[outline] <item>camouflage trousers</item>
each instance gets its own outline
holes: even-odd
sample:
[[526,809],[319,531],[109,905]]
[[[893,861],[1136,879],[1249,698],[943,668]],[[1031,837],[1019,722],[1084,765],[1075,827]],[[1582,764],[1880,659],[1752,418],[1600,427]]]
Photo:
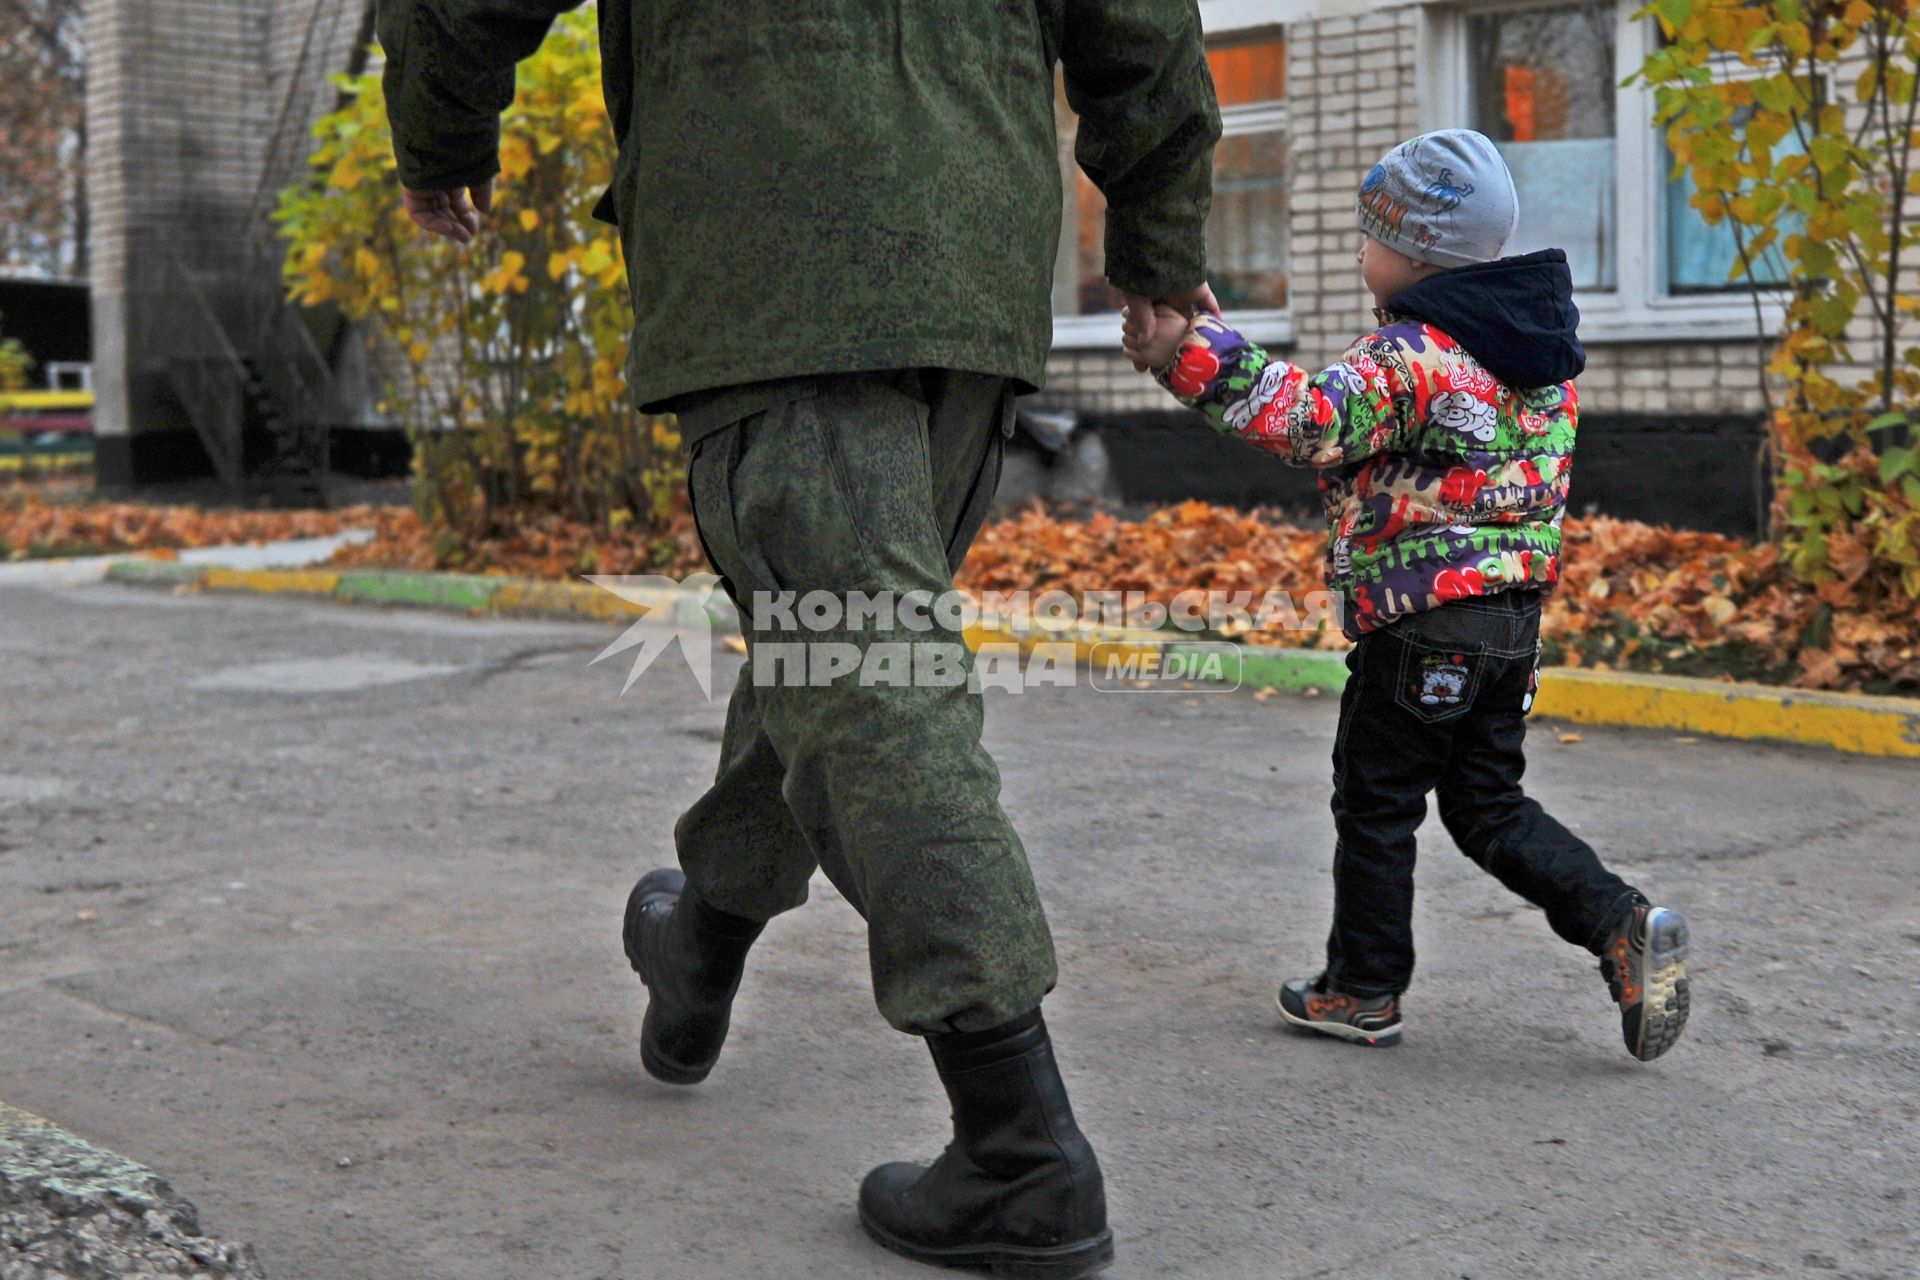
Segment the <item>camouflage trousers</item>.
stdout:
[[958,631],[938,625],[910,634],[860,611],[799,635],[783,617],[755,617],[756,593],[863,593],[870,598],[947,591],[991,501],[1014,402],[1006,379],[946,370],[818,376],[732,389],[682,412],[683,429],[695,440],[689,483],[697,524],[710,559],[740,610],[750,655],[730,700],[716,782],[676,824],[680,864],[697,894],[722,911],[762,921],[802,904],[816,865],[867,921],[873,988],[882,1014],[899,1030],[922,1034],[991,1029],[1036,1007],[1057,977],[1052,943],[1023,846],[999,803],[1000,775],[981,742],[983,700],[962,681],[867,680],[860,671],[803,681],[761,659],[799,639],[867,652],[877,644],[937,645],[971,668]]

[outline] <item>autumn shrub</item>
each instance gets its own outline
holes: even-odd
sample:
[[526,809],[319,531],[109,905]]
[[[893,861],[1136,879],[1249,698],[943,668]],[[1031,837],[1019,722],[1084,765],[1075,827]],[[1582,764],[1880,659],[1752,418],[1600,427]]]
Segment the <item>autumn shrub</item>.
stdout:
[[[616,155],[602,95],[595,18],[590,8],[561,18],[539,52],[519,67],[517,100],[504,119],[495,212],[473,244],[461,247],[419,231],[404,214],[379,75],[341,78],[345,104],[317,124],[310,179],[284,191],[275,217],[288,244],[282,271],[290,296],[302,304],[334,304],[365,329],[385,388],[384,410],[407,426],[414,444],[417,504],[438,533],[438,560],[460,564],[464,549],[546,514],[583,522],[607,532],[666,534],[682,473],[674,421],[633,413],[624,370],[633,319],[616,229],[590,220],[590,209],[611,180]],[[661,558],[678,553],[662,541]]]
[[[1731,226],[1739,251],[1734,276],[1757,290],[1755,263],[1785,263],[1784,317],[1765,369],[1777,490],[1773,519],[1781,568],[1806,594],[1799,665],[1819,684],[1852,667],[1868,677],[1911,668],[1911,643],[1920,633],[1920,461],[1911,430],[1920,410],[1920,298],[1912,278],[1920,237],[1913,212],[1920,181],[1912,166],[1920,119],[1920,8],[1907,0],[1659,0],[1642,13],[1657,16],[1666,39],[1639,73],[1654,88],[1673,154],[1698,188],[1693,204],[1710,224]],[[1884,662],[1837,640],[1836,619],[1858,614],[1897,638]]]
[[15,392],[25,389],[33,363],[31,357],[18,339],[6,337],[0,330],[0,393]]

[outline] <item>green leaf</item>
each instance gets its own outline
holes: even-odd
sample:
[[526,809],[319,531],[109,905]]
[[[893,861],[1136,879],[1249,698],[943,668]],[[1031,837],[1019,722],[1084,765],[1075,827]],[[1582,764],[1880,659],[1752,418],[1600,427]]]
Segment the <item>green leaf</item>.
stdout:
[[1816,166],[1822,174],[1832,173],[1840,169],[1848,160],[1848,148],[1843,140],[1827,134],[1821,134],[1814,137],[1809,144],[1809,151],[1813,158]]
[[1772,217],[1785,203],[1786,197],[1777,187],[1757,187],[1748,198],[1756,221],[1763,221]]
[[1873,98],[1880,84],[1878,64],[1870,63],[1861,73],[1856,86],[1856,99],[1861,102],[1865,102]]
[[1694,0],[1657,0],[1653,10],[1672,28],[1677,28],[1684,24],[1691,15],[1694,8]]
[[[1920,453],[1911,448],[1893,448],[1880,457],[1880,478],[1883,486],[1891,487],[1897,479],[1907,476],[1920,474]],[[1904,415],[1891,415],[1900,421],[1904,421]]]
[[1755,102],[1764,109],[1782,115],[1791,115],[1799,100],[1798,89],[1790,77],[1784,76],[1759,77],[1750,83]]
[[1838,258],[1833,246],[1800,235],[1789,246],[1789,250],[1798,261],[1800,272],[1803,276],[1817,279],[1831,277],[1838,270]]

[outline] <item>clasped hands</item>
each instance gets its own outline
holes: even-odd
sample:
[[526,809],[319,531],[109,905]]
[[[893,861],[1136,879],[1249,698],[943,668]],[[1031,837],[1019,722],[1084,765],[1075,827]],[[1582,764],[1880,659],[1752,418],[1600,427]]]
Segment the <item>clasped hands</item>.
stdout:
[[1191,320],[1201,312],[1220,317],[1219,305],[1209,285],[1203,283],[1195,288],[1155,298],[1128,293],[1123,312],[1122,349],[1138,373],[1162,369],[1172,362]]

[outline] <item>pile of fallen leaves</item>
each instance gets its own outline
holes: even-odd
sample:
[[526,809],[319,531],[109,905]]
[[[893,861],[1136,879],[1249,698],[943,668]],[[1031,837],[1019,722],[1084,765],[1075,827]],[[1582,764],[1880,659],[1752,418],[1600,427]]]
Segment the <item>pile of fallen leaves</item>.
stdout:
[[[1782,565],[1778,547],[1711,534],[1599,517],[1566,521],[1562,580],[1542,619],[1548,661],[1558,664],[1751,679],[1813,688],[1913,693],[1920,690],[1920,605],[1870,579],[1864,555],[1844,564],[1840,578],[1813,587],[1797,579]],[[1251,591],[1257,601],[1270,588],[1301,596],[1321,585],[1325,531],[1190,501],[1130,522],[1099,513],[1085,520],[1059,520],[1035,508],[984,529],[961,576],[963,586],[981,590],[1137,590],[1162,603],[1184,590]],[[1337,647],[1344,643],[1338,635],[1268,630],[1239,637],[1251,643]]]
[[612,532],[549,513],[504,513],[488,533],[468,536],[423,521],[411,508],[378,509],[363,525],[376,531],[372,540],[341,548],[333,557],[333,564],[372,568],[498,574],[564,581],[584,574],[660,574],[679,578],[708,567],[689,513],[677,510],[666,534],[651,534],[642,526],[629,525]]
[[[1078,598],[1086,591],[1138,592],[1143,599],[1168,604],[1181,591],[1249,593],[1248,611],[1256,611],[1268,591],[1290,592],[1303,622],[1312,610],[1306,593],[1323,591],[1324,532],[1229,508],[1191,501],[1158,510],[1139,521],[1127,521],[1099,511],[1083,519],[1060,519],[1037,507],[983,528],[959,576],[958,584],[972,591],[1064,591]],[[1335,647],[1346,646],[1337,629],[1295,631],[1249,631],[1237,637],[1252,644]]]
[[[1605,518],[1567,520],[1562,584],[1548,604],[1543,625],[1549,663],[1752,679],[1812,688],[1920,693],[1920,604],[1871,577],[1864,557],[1835,556],[1838,578],[1812,587],[1790,574],[1774,545]],[[361,507],[329,512],[217,511],[46,499],[17,493],[0,497],[0,546],[7,557],[179,548],[327,535],[355,528],[373,528],[373,540],[341,549],[335,563],[366,567],[504,574],[563,580],[591,573],[652,573],[681,577],[707,565],[684,507],[663,535],[633,526],[610,531],[542,514],[507,515],[484,537],[465,536],[425,523],[410,509]],[[1248,592],[1256,604],[1270,591],[1291,592],[1302,611],[1321,586],[1325,531],[1254,513],[1190,501],[1129,521],[1104,512],[1069,517],[1033,507],[983,528],[958,580],[971,591],[1129,591],[1166,604],[1183,591]],[[1343,647],[1338,632],[1273,629],[1239,636],[1253,644]]]
[[327,511],[204,510],[192,507],[77,500],[49,500],[49,490],[23,488],[9,492],[0,491],[0,559],[17,560],[137,551],[162,553],[191,548],[328,536],[370,524],[373,509],[364,507]]
[[1776,545],[1602,518],[1567,521],[1562,584],[1547,609],[1542,631],[1563,664],[1731,676],[1811,688],[1911,693],[1920,691],[1920,604],[1872,576],[1866,555],[1835,558],[1839,574],[1813,587],[1788,572]]

